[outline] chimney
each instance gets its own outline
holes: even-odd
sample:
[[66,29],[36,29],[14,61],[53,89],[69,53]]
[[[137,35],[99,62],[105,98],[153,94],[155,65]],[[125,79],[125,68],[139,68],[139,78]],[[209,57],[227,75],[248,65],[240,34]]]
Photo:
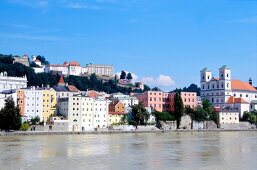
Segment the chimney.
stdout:
[[252,85],[252,80],[253,79],[249,78],[249,84]]

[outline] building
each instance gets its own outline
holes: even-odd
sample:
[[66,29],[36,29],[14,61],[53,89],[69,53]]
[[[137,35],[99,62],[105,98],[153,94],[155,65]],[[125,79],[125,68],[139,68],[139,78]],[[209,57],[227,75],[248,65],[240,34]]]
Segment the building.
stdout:
[[1,72],[0,75],[0,92],[14,90],[22,88],[26,88],[27,86],[27,79],[26,75],[22,77],[12,77],[7,75],[7,72]]
[[28,67],[29,67],[29,57],[27,55],[23,55],[22,57],[17,56],[12,58],[14,58],[14,63],[20,63]]
[[[137,95],[139,101],[143,103],[145,107],[149,107],[153,110],[160,111],[158,112],[169,111],[174,111],[174,97],[176,93],[174,92],[169,93],[160,91],[148,91],[141,94],[142,95]],[[184,107],[189,107],[193,109],[195,109],[197,106],[197,96],[196,92],[181,92],[181,97],[183,101]]]
[[[231,70],[230,68],[226,66],[222,66],[219,70],[219,77],[216,77],[216,78],[212,76],[212,72],[207,69],[208,68],[203,69],[200,73],[201,94],[201,98],[205,98],[209,100],[215,107],[225,108],[227,105],[231,106],[231,100],[234,100],[230,97],[238,98],[242,98],[239,100],[243,101],[242,106],[238,107],[239,105],[238,103],[234,105],[235,109],[240,110],[240,109],[245,107],[246,101],[249,105],[249,108],[246,110],[250,111],[250,106],[255,107],[255,104],[251,102],[257,99],[257,91],[252,85],[247,82],[245,82],[238,80],[233,80],[231,74]],[[241,110],[240,113],[241,118],[243,116],[243,112]],[[235,100],[238,101],[238,99]]]
[[218,112],[218,118],[219,122],[218,120],[219,125],[224,124],[235,124],[237,123],[238,125],[239,121],[239,115],[240,115],[238,111],[232,110],[222,110]]
[[57,95],[57,100],[59,100],[61,98],[66,98],[71,96],[80,94],[80,92],[76,87],[72,85],[67,85],[69,84],[65,83],[63,76],[61,76],[57,85],[58,86],[54,86],[53,89],[56,91]]
[[108,107],[109,101],[103,98],[95,98],[80,95],[76,96],[71,96],[67,98],[60,98],[58,107],[60,115],[61,115],[68,119],[69,123],[69,131],[83,131],[92,130],[96,128],[107,128],[108,126]]
[[86,75],[97,74],[95,75],[102,76],[113,77],[114,75],[114,66],[110,65],[102,65],[92,64],[88,64],[84,67],[81,67],[79,63],[75,61],[71,61],[73,62],[65,62],[62,64],[52,64],[48,65],[45,67],[45,71],[46,73],[55,72],[60,73],[63,75],[71,75],[80,76],[85,74]]
[[113,65],[109,65],[93,64],[87,64],[85,68],[84,66],[82,69],[82,74],[89,74],[87,75],[95,74],[101,76],[114,77],[114,67]]
[[41,119],[39,120],[42,121],[46,122],[50,117],[55,115],[57,112],[56,107],[57,109],[57,100],[56,93],[53,88],[46,87],[40,88],[32,87],[30,88],[17,90],[17,98],[18,102],[17,102],[20,109],[20,112],[22,116],[26,117],[27,120],[31,120],[29,119],[34,118],[37,116]]
[[117,100],[116,101],[112,101],[109,105],[109,113],[114,112],[121,113],[125,113],[125,106],[121,101]]
[[110,126],[118,123],[122,122],[122,120],[124,116],[125,115],[128,113],[116,112],[109,112],[109,124]]
[[[181,92],[181,97],[183,102],[184,108],[189,107],[192,109],[196,109],[198,104],[197,103],[197,93],[195,92]],[[170,104],[170,111],[172,111],[173,113],[174,109],[174,97],[176,93],[171,93],[169,94]]]
[[131,107],[132,106],[138,104],[139,102],[137,98],[132,96],[121,94],[123,93],[113,93],[112,95],[111,93],[110,99],[111,101],[115,101],[116,100],[120,101],[124,104],[125,108],[125,113],[128,113],[130,111]]
[[139,96],[138,97],[139,102],[143,102],[143,103],[145,107],[149,107],[153,109],[151,110],[155,110],[161,112],[163,111],[163,92],[161,91],[147,91],[143,93]]

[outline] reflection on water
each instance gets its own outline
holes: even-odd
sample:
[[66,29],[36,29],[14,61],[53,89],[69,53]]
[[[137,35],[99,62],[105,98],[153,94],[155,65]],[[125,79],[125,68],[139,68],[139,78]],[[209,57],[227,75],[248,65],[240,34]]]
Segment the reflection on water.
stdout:
[[26,136],[0,137],[0,169],[164,169],[243,169],[256,169],[257,145],[257,132],[171,132],[173,133],[141,134],[124,134],[102,135],[86,135],[40,136]]

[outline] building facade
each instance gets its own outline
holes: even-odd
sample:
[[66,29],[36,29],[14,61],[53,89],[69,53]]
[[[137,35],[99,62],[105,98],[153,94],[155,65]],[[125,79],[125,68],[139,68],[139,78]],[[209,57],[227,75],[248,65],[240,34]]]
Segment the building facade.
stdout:
[[[160,112],[167,111],[174,111],[174,97],[176,93],[170,93],[159,91],[148,91],[141,94],[142,95],[137,95],[138,98],[140,102],[143,102],[144,106]],[[194,92],[181,92],[181,96],[184,106],[185,107],[189,107],[193,109],[195,109],[197,106],[197,94]]]
[[[251,85],[247,82],[245,82],[238,80],[233,80],[231,74],[231,70],[230,68],[226,66],[222,66],[219,70],[219,77],[215,78],[212,76],[212,72],[210,71],[206,68],[201,71],[200,74],[201,82],[200,80],[201,88],[201,98],[205,98],[209,100],[214,106],[222,108],[229,106],[227,105],[231,106],[231,102],[227,103],[231,97],[237,98],[241,98],[249,104],[249,107],[253,101],[257,99],[257,90]],[[239,110],[241,109],[240,108],[235,106],[234,108]],[[241,111],[240,111],[241,113],[241,118],[243,116]],[[248,108],[249,112],[250,108]]]
[[29,119],[34,118],[37,116],[41,119],[39,120],[42,121],[46,122],[50,117],[55,115],[58,112],[56,111],[57,105],[57,101],[56,92],[51,88],[38,88],[33,87],[25,89],[20,89],[17,91],[17,95],[18,105],[20,109],[20,112],[22,116],[26,117],[27,120],[31,120]]
[[0,92],[14,90],[22,88],[26,88],[27,86],[27,79],[26,75],[22,77],[12,77],[7,75],[7,72],[3,72],[1,73],[0,74]]
[[105,99],[101,98],[95,98],[79,95],[77,96],[71,96],[67,98],[63,98],[59,100],[59,106],[58,104],[59,114],[63,116],[69,120],[69,131],[83,131],[92,130],[95,128],[107,128],[108,126],[108,107],[109,101]]
[[114,66],[112,65],[108,65],[92,64],[87,64],[85,68],[84,66],[82,69],[82,74],[90,74],[88,75],[95,74],[101,76],[114,77]]

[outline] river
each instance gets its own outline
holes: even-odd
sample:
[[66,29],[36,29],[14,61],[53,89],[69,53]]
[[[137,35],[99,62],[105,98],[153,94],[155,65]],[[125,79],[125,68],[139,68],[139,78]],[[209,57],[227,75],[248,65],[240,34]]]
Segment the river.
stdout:
[[0,170],[32,169],[49,170],[54,169],[58,170],[69,169],[81,169],[86,170],[93,169],[114,170],[118,169],[126,170],[157,169],[157,170],[174,169],[257,169],[257,131],[243,132],[234,131],[232,132],[185,132],[153,133],[124,134],[72,135],[26,136],[0,136]]

